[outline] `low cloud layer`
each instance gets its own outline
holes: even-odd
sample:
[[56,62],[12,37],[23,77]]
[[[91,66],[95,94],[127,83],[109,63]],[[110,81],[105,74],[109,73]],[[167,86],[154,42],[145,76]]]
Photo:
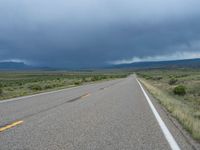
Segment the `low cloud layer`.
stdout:
[[193,57],[199,58],[200,48],[200,0],[194,0],[189,1],[183,0],[170,0],[166,1],[154,0],[143,0],[139,1],[121,0],[112,0],[108,1],[102,0],[60,0],[56,1],[50,0],[1,0],[0,5],[0,60],[22,60],[28,63],[45,66],[70,68],[75,67],[90,67],[103,66],[111,62],[132,62],[137,59],[140,60],[154,60],[159,59],[164,60],[166,56],[170,59],[179,59],[186,58],[185,54],[192,54]]
[[143,62],[160,61],[165,61],[176,60],[189,59],[193,59],[200,58],[200,52],[176,52],[176,53],[165,55],[148,56],[140,57],[134,57],[130,59],[126,59],[118,60],[109,62],[107,63],[117,65],[122,64],[128,64],[138,62]]

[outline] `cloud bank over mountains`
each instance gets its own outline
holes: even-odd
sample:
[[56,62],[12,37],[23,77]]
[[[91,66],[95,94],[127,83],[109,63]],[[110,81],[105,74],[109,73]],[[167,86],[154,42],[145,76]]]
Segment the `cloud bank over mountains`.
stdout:
[[112,0],[108,1],[104,0],[60,0],[56,1],[50,0],[0,0],[0,60],[20,60],[39,65],[57,67],[93,67],[106,65],[110,62],[116,63],[125,63],[139,61],[157,60],[191,58],[195,57],[199,59],[200,47],[200,0],[170,0],[166,1],[154,0],[142,0],[138,1],[124,0]]

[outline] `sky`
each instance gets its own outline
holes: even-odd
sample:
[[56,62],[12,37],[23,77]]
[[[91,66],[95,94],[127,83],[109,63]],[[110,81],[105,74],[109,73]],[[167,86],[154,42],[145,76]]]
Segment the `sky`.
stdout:
[[5,61],[24,62],[33,65],[54,67],[67,68],[96,67],[114,64],[131,63],[141,61],[153,61],[196,58],[200,58],[200,0],[169,0],[165,1],[161,0],[55,0],[0,0],[0,62]]

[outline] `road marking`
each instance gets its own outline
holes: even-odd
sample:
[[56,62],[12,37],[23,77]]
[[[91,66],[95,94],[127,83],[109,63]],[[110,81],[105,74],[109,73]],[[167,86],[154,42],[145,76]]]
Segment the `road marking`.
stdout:
[[9,99],[5,100],[0,100],[0,104],[3,103],[15,101],[21,100],[34,97],[39,96],[45,95],[52,94],[64,91],[66,91],[78,88],[81,86],[77,86],[75,87],[71,87],[58,90],[47,92],[40,93],[26,96],[14,98]]
[[2,132],[9,129],[14,127],[23,123],[22,119],[21,121],[18,121],[8,125],[4,127],[0,128],[0,132]]
[[144,95],[152,111],[155,116],[155,118],[156,118],[161,129],[171,148],[173,150],[180,150],[180,148],[172,135],[162,119],[157,111],[154,106],[149,97],[142,86],[140,82],[136,79],[140,87],[141,88]]
[[88,93],[84,94],[82,97],[81,95],[81,99],[84,98],[85,98],[91,95],[90,93]]
[[82,99],[87,97],[91,95],[90,93],[87,93],[83,95],[72,99],[66,102],[70,103],[81,99]]
[[[68,87],[63,89],[57,90],[46,92],[44,92],[36,94],[25,96],[13,98],[4,100],[0,100],[0,104],[3,103],[15,101],[21,100],[34,97],[39,96],[45,95],[52,94],[65,91],[76,89],[84,86],[89,86],[87,85],[92,86],[96,84],[99,84],[104,83],[109,81],[99,81],[101,82],[91,83],[85,84],[80,86],[76,86]],[[118,80],[120,79],[112,79],[114,80],[109,80],[111,81]]]

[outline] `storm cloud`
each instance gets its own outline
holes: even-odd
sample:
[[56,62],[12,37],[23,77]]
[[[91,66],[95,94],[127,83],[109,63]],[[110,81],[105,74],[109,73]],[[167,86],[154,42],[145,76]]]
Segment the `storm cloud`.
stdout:
[[90,67],[103,66],[109,63],[126,63],[143,60],[163,59],[164,60],[169,57],[178,59],[185,58],[194,58],[200,56],[200,0],[170,0],[166,1],[156,0],[141,0],[139,1],[129,0],[58,0],[0,0],[0,60],[12,60],[23,61],[31,64],[55,67],[64,67],[68,68],[75,67]]

